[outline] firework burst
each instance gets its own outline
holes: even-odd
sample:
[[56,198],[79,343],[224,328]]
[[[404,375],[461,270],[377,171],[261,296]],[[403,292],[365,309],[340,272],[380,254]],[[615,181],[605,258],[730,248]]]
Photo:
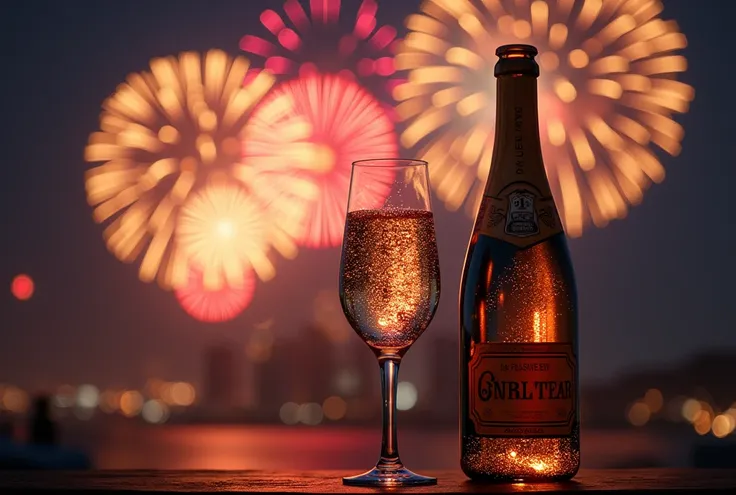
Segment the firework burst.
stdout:
[[379,99],[391,103],[391,91],[397,82],[393,77],[394,73],[393,49],[397,31],[389,25],[377,26],[376,14],[378,7],[374,0],[365,0],[354,3],[359,6],[350,30],[346,32],[339,21],[341,16],[346,14],[345,9],[341,10],[341,0],[310,0],[309,5],[309,16],[298,0],[287,0],[284,4],[284,16],[273,10],[266,10],[259,16],[262,23],[272,36],[272,40],[250,35],[243,36],[239,46],[251,56],[263,59],[265,67],[276,74],[305,75],[318,71],[324,73],[340,73],[350,77],[359,76],[362,83],[375,92]]
[[[263,70],[243,84],[249,71],[249,61],[242,57],[233,58],[218,50],[211,50],[201,57],[195,53],[183,53],[177,56],[151,60],[149,72],[131,74],[104,103],[100,123],[101,131],[91,134],[84,158],[90,162],[106,162],[87,171],[85,181],[88,203],[94,207],[94,221],[107,224],[104,234],[108,248],[115,256],[126,262],[133,262],[143,253],[139,273],[140,279],[147,282],[156,279],[166,288],[187,283],[188,259],[172,241],[181,207],[192,193],[202,187],[211,176],[231,174],[233,165],[240,161],[242,132],[251,110],[274,84],[273,75]],[[293,254],[293,246],[282,239],[289,235],[276,233],[273,237],[281,253]],[[280,223],[274,219],[275,231],[281,229]]]
[[174,293],[180,305],[191,317],[203,322],[223,322],[231,320],[247,308],[252,300],[255,288],[255,279],[251,271],[245,273],[240,284],[235,287],[217,280],[207,281],[200,270],[190,269],[187,284],[175,289]]
[[686,59],[676,52],[687,45],[675,23],[657,18],[663,7],[657,0],[425,0],[420,13],[406,19],[410,32],[396,56],[397,69],[408,71],[408,83],[396,87],[397,111],[407,125],[401,137],[402,145],[419,148],[421,156],[430,163],[432,184],[448,209],[458,209],[465,203],[468,213],[475,212],[490,166],[493,143],[495,104],[495,47],[509,43],[531,43],[538,47],[542,75],[539,81],[540,129],[547,170],[568,234],[579,236],[588,220],[599,226],[626,215],[628,205],[639,204],[649,183],[662,181],[665,170],[649,146],[653,144],[671,155],[679,154],[683,129],[671,116],[686,111],[694,94],[692,87],[676,80],[676,75],[686,70]]
[[[377,101],[363,88],[355,82],[340,75],[310,74],[282,84],[274,88],[255,111],[246,129],[243,147],[243,165],[236,171],[236,175],[258,185],[253,187],[254,193],[276,211],[282,212],[291,225],[300,225],[295,236],[297,243],[309,247],[330,247],[339,245],[342,240],[352,162],[365,157],[392,157],[396,155],[398,145],[392,122]],[[372,189],[365,191],[366,202],[380,203],[389,193],[393,172],[386,170],[377,172],[377,179]],[[273,152],[282,147],[281,140],[289,140],[291,135],[309,136],[306,143],[289,156],[282,152],[280,158],[274,159]],[[381,177],[385,178],[385,187],[381,186]],[[296,126],[287,122],[299,122]]]
[[191,197],[181,209],[175,230],[176,245],[191,266],[201,271],[205,287],[216,290],[224,286],[241,287],[248,273],[254,270],[260,279],[268,280],[274,276],[276,270],[267,255],[272,233],[271,220],[255,197],[236,183],[223,180],[209,184]]

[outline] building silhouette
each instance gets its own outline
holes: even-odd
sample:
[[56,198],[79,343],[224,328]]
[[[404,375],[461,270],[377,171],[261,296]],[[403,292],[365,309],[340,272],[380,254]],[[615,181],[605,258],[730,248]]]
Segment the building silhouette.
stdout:
[[327,398],[335,393],[334,386],[336,371],[336,360],[334,354],[333,344],[317,326],[310,325],[303,328],[295,338],[276,340],[270,359],[256,367],[255,372],[260,409],[265,412],[277,413],[280,407],[287,402],[303,403],[312,402],[321,403]]
[[234,345],[221,344],[208,348],[205,353],[204,392],[205,406],[210,409],[227,410],[237,407],[237,389],[240,384],[238,378],[238,365],[242,363],[236,358]]

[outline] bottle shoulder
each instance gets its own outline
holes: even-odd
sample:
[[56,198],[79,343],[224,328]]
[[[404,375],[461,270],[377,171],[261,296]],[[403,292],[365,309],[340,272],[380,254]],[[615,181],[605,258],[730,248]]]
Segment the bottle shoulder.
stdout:
[[482,271],[486,276],[486,280],[490,281],[494,276],[508,270],[516,270],[543,269],[548,272],[550,276],[561,277],[574,282],[574,271],[571,258],[564,233],[559,233],[529,247],[520,248],[508,242],[485,235],[474,235],[468,247],[463,275],[463,283],[472,275],[477,275]]

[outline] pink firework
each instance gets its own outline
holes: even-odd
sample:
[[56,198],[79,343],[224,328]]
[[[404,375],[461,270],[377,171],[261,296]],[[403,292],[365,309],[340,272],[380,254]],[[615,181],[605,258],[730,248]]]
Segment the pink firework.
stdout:
[[248,272],[243,278],[242,285],[235,287],[220,283],[210,284],[205,281],[201,271],[192,268],[189,273],[188,283],[182,287],[175,289],[175,295],[181,307],[192,317],[199,321],[212,323],[229,321],[236,317],[249,305],[252,300],[255,288],[255,280],[252,272]]
[[[255,194],[261,194],[264,201],[271,202],[277,211],[298,211],[300,228],[296,238],[299,245],[318,248],[339,246],[342,241],[352,163],[359,159],[396,157],[398,148],[397,139],[392,121],[377,100],[355,81],[338,74],[322,74],[314,73],[283,83],[272,90],[256,109],[245,131],[243,162],[252,164],[253,171],[260,186],[254,189]],[[279,122],[283,120],[283,112],[276,114],[273,110],[275,101],[290,102],[285,112],[291,117],[303,120],[309,130],[308,144],[299,155],[280,162],[280,166],[257,166],[266,158],[273,146],[264,149],[256,144],[268,138],[272,140],[288,133],[279,131]],[[363,208],[373,208],[382,205],[390,190],[393,173],[386,169],[377,169],[371,185],[360,192]],[[289,192],[289,186],[296,184],[309,193],[299,195]]]
[[400,81],[393,77],[395,72],[393,56],[396,44],[396,29],[389,25],[377,26],[376,14],[378,6],[375,0],[364,0],[359,3],[350,1],[350,5],[359,5],[351,28],[347,31],[339,22],[341,14],[348,15],[347,8],[341,10],[341,0],[313,0],[309,2],[310,17],[298,0],[286,0],[283,8],[285,16],[269,9],[262,12],[260,20],[273,37],[271,40],[257,36],[247,35],[240,40],[240,48],[255,57],[264,59],[264,66],[275,74],[304,75],[318,71],[324,73],[341,73],[349,77],[357,77],[384,102],[391,103],[391,91]]

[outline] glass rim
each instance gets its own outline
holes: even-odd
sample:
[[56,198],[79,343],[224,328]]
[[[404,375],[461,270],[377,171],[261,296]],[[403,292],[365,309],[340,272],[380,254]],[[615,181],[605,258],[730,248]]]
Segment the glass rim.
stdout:
[[357,160],[352,163],[352,167],[389,168],[416,167],[428,167],[428,162],[420,159],[402,158],[375,158],[373,159],[365,159]]

